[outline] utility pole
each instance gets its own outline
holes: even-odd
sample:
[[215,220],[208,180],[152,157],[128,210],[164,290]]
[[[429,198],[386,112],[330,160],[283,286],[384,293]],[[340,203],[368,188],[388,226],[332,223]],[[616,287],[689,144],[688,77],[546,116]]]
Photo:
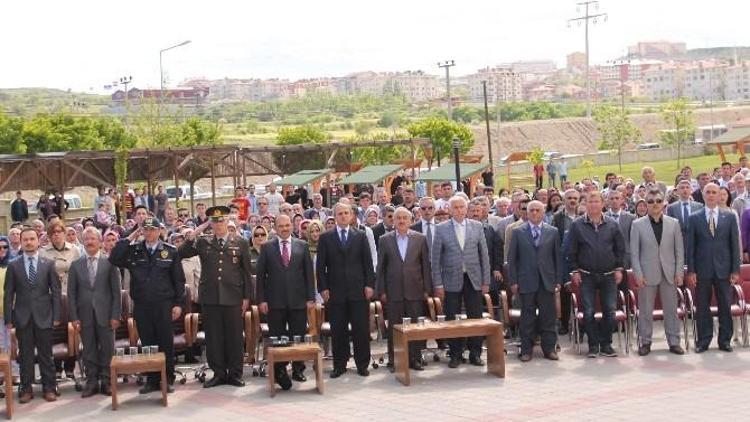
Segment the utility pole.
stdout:
[[126,129],[128,127],[129,99],[128,84],[132,83],[132,76],[124,76],[119,79],[120,84],[124,85],[124,89],[125,95],[124,99],[125,113],[124,121]]
[[491,136],[489,118],[488,104],[487,89],[487,81],[483,79],[482,83],[483,87],[483,93],[485,116],[486,129],[487,137],[488,157],[490,165],[490,170],[494,177],[494,164],[492,150]]
[[579,27],[583,21],[585,28],[585,50],[586,60],[585,73],[587,104],[587,117],[591,118],[591,112],[592,108],[591,101],[591,90],[590,73],[589,69],[590,65],[589,36],[589,21],[592,21],[596,25],[598,18],[603,18],[606,23],[608,17],[607,13],[590,14],[590,6],[593,6],[596,11],[599,7],[599,1],[591,0],[577,3],[577,12],[580,12],[580,7],[583,6],[585,11],[584,15],[574,18],[568,20],[569,27],[572,22],[577,22]]
[[455,66],[455,60],[447,60],[443,62],[438,62],[438,67],[445,68],[446,76],[446,93],[447,103],[448,119],[452,121],[452,100],[450,92],[450,75],[449,71],[450,67]]

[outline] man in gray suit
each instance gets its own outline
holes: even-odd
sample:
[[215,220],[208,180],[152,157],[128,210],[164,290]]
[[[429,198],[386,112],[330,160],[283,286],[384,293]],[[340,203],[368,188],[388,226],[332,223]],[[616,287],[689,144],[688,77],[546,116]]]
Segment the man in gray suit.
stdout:
[[704,209],[692,214],[688,221],[687,284],[695,290],[697,332],[696,353],[706,352],[713,336],[713,320],[710,307],[712,294],[716,295],[719,320],[718,346],[721,351],[732,352],[731,341],[733,330],[733,324],[730,307],[732,292],[731,284],[737,284],[740,280],[739,276],[740,260],[739,233],[736,216],[732,211],[718,207],[719,195],[719,186],[709,182],[703,189]]
[[[452,321],[464,305],[468,318],[481,318],[482,308],[482,294],[489,292],[490,276],[489,256],[483,228],[481,223],[467,219],[467,200],[460,196],[452,196],[449,201],[449,206],[452,216],[451,220],[439,224],[436,228],[431,255],[433,284],[437,297],[444,298],[446,319]],[[482,367],[481,352],[482,337],[471,337],[468,342],[470,364]],[[452,339],[450,343],[451,359],[448,367],[456,368],[462,361],[464,343],[463,339]]]
[[33,399],[32,382],[34,378],[35,350],[41,373],[43,396],[46,401],[51,402],[56,400],[56,386],[55,371],[52,354],[52,329],[60,324],[61,316],[61,304],[60,281],[55,269],[53,261],[40,257],[38,233],[32,228],[26,226],[21,233],[21,241],[23,254],[8,265],[4,288],[4,319],[9,330],[15,327],[18,340],[20,371],[19,403],[28,403]]
[[663,215],[664,205],[664,198],[659,190],[653,190],[646,195],[648,215],[637,219],[632,226],[630,246],[633,268],[638,290],[638,318],[639,356],[647,356],[651,351],[653,314],[654,303],[658,292],[663,309],[664,323],[670,352],[679,355],[685,354],[680,344],[679,320],[677,314],[677,295],[675,289],[683,284],[683,274],[684,256],[682,235],[678,221],[674,218]]
[[121,316],[121,279],[119,269],[110,264],[107,258],[102,255],[100,251],[102,236],[99,230],[89,226],[82,234],[86,254],[72,263],[70,268],[67,289],[70,319],[80,332],[83,344],[83,358],[85,365],[87,381],[82,393],[83,398],[90,397],[100,391],[105,395],[111,395],[110,384],[110,362],[113,354],[114,342],[114,331],[118,328]]
[[[314,281],[312,260],[308,245],[305,241],[292,237],[292,223],[290,217],[283,214],[278,216],[275,225],[277,237],[263,245],[256,265],[257,283],[257,297],[260,312],[267,315],[270,336],[304,336],[307,328],[307,317],[306,308],[314,306]],[[288,390],[292,385],[286,370],[286,361],[275,364],[276,381],[284,390]],[[307,381],[304,372],[305,366],[303,362],[293,362],[292,379],[299,382]]]
[[[624,267],[626,270],[631,268],[631,262],[629,245],[632,222],[635,220],[635,216],[623,210],[624,198],[622,193],[611,188],[608,192],[607,196],[609,208],[605,215],[608,217],[613,219],[619,226],[624,238],[626,250],[624,260]],[[620,287],[626,287],[626,283],[621,283]]]
[[528,221],[515,228],[510,243],[508,257],[508,266],[509,284],[514,295],[520,294],[521,302],[520,332],[521,342],[520,361],[527,362],[531,360],[534,341],[535,325],[540,331],[542,352],[546,358],[552,360],[560,359],[554,349],[557,342],[555,293],[559,288],[563,275],[563,265],[560,238],[555,228],[543,222],[545,207],[540,201],[531,201],[527,208]]
[[[386,307],[386,315],[389,322],[387,329],[389,365],[392,369],[393,355],[392,325],[400,322],[403,317],[409,317],[414,320],[423,315],[425,298],[431,293],[432,281],[429,250],[425,236],[408,228],[411,222],[411,212],[404,207],[399,207],[394,212],[395,230],[384,234],[379,240],[375,290],[377,296]],[[419,346],[418,342],[411,342],[409,349],[409,366],[416,370],[422,370]]]
[[693,200],[692,194],[693,192],[691,181],[687,178],[683,178],[678,183],[676,188],[679,196],[679,200],[671,204],[667,208],[667,215],[677,219],[680,225],[683,242],[683,250],[687,254],[687,233],[689,218],[690,215],[703,208],[703,204]]

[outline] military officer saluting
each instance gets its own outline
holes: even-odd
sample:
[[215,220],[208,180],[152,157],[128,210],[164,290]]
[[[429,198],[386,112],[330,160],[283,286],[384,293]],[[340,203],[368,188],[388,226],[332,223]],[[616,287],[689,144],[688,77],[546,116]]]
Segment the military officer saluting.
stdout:
[[[117,242],[110,254],[109,260],[112,265],[129,270],[131,275],[130,295],[134,305],[133,314],[142,345],[157,345],[166,356],[166,371],[168,379],[168,390],[173,393],[174,371],[174,334],[172,322],[180,317],[184,300],[185,287],[185,278],[180,258],[175,247],[160,240],[160,223],[158,219],[149,217],[144,220],[141,227],[131,233],[128,237]],[[142,394],[160,390],[160,373],[148,373],[147,383],[138,391]],[[144,240],[137,241],[142,235]]]
[[[183,258],[199,255],[202,269],[199,287],[199,298],[206,337],[207,361],[215,376],[204,383],[204,389],[223,384],[228,384],[239,387],[244,386],[242,378],[244,349],[243,338],[243,320],[242,316],[249,306],[251,279],[249,245],[244,238],[229,233],[227,226],[230,209],[225,206],[215,206],[207,210],[208,220],[187,236],[186,240],[179,249],[179,255]],[[212,235],[200,235],[210,226]]]

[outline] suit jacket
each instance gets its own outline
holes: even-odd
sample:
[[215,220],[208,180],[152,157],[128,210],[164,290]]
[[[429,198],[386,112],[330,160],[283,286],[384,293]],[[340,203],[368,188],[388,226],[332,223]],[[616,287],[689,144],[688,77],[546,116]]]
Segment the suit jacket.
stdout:
[[[666,214],[671,217],[676,218],[679,222],[683,240],[683,250],[687,253],[687,231],[688,225],[686,219],[684,219],[682,213],[681,203],[682,202],[678,201],[667,206],[667,210]],[[689,207],[689,215],[693,213],[702,209],[703,205],[699,202],[695,201],[691,201]]]
[[307,242],[296,238],[291,238],[290,245],[290,261],[287,267],[283,266],[280,248],[281,241],[278,237],[262,246],[256,265],[256,286],[257,290],[256,297],[258,303],[267,302],[270,309],[304,309],[307,302],[315,300],[313,267],[311,256]]
[[633,222],[630,236],[631,240],[630,246],[633,272],[638,277],[645,277],[646,285],[659,285],[663,276],[669,283],[673,283],[676,275],[684,272],[684,244],[678,220],[672,217],[662,215],[662,230],[661,241],[657,242],[650,220],[649,216],[640,217]]
[[488,223],[482,223],[487,245],[490,262],[490,271],[502,271],[502,267],[504,263],[504,255],[503,244],[499,233]]
[[717,208],[718,212],[715,235],[711,237],[705,211],[703,209],[692,214],[689,219],[688,236],[688,248],[687,259],[688,272],[696,273],[698,279],[728,279],[730,274],[739,272],[740,262],[739,239],[739,233],[736,216],[732,211]]
[[396,231],[387,233],[380,238],[377,269],[376,274],[376,293],[378,297],[385,292],[387,301],[422,301],[426,295],[431,293],[432,285],[432,280],[429,249],[425,235],[409,229],[407,234],[408,242],[405,258],[402,259],[398,248]]
[[41,329],[53,328],[53,321],[61,321],[61,301],[60,282],[52,261],[39,256],[35,263],[37,272],[36,283],[32,286],[28,281],[25,262],[23,255],[19,255],[19,257],[10,263],[7,268],[4,289],[4,319],[6,323],[12,322],[16,327],[24,328],[30,323],[32,316],[37,327]]
[[542,287],[549,292],[554,292],[556,284],[562,283],[564,270],[560,239],[557,228],[542,222],[539,244],[537,247],[534,243],[530,223],[525,222],[514,229],[508,249],[508,275],[510,285],[518,284],[519,293],[535,293]]
[[387,229],[383,222],[381,222],[376,225],[372,227],[372,231],[377,251],[378,249],[379,251],[379,241],[380,237],[389,232],[392,231]]
[[463,275],[465,270],[475,290],[480,290],[482,285],[490,283],[490,269],[488,249],[482,223],[468,219],[464,219],[466,227],[464,238],[464,249],[460,247],[455,233],[454,220],[452,219],[436,226],[433,238],[433,246],[431,252],[433,287],[438,288],[443,288],[448,292],[460,292],[463,287]]
[[574,219],[572,218],[566,213],[564,208],[563,208],[554,214],[552,220],[551,225],[557,229],[561,241],[561,243],[565,234],[570,227]]
[[12,221],[19,222],[25,221],[29,218],[28,209],[28,205],[25,199],[14,199],[11,203],[11,215]]
[[[625,244],[625,250],[624,265],[626,269],[631,268],[631,261],[629,244],[630,240],[630,235],[632,223],[636,219],[635,215],[622,211],[619,215],[619,219],[615,221],[617,221],[624,238]],[[606,216],[612,218],[614,221],[613,213],[607,210]]]
[[243,299],[249,299],[251,295],[251,260],[248,243],[243,237],[230,235],[222,248],[220,247],[217,238],[212,235],[206,235],[193,240],[186,240],[177,251],[181,258],[188,258],[199,254],[201,263],[201,275],[199,289],[199,299],[201,304],[233,306],[241,305]]
[[339,228],[322,233],[318,242],[316,262],[316,270],[319,293],[329,289],[330,299],[333,303],[342,303],[348,301],[365,301],[364,287],[374,288],[375,273],[369,244],[366,233],[349,225],[346,247],[342,245],[339,238]]
[[95,324],[101,326],[109,326],[109,320],[121,320],[121,278],[119,269],[111,264],[107,258],[101,255],[97,261],[97,270],[94,285],[90,283],[88,271],[88,256],[84,255],[72,263],[69,270],[67,290],[68,298],[69,319],[73,321],[80,320],[83,326],[91,326]]

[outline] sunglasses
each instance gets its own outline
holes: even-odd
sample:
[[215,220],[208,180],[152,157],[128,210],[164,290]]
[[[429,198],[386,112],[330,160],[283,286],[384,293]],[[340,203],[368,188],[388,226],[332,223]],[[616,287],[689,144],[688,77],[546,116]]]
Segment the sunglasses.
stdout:
[[428,207],[423,207],[420,209],[427,210],[433,210],[435,209],[434,206],[430,206]]
[[527,207],[521,207],[520,210],[523,211],[527,211]]
[[651,205],[657,203],[655,204],[659,204],[663,203],[663,199],[650,199],[646,201],[647,203],[647,204]]
[[0,245],[0,249],[9,249],[9,246],[7,245]]
[[189,214],[180,214],[177,216],[182,217],[189,217]]

